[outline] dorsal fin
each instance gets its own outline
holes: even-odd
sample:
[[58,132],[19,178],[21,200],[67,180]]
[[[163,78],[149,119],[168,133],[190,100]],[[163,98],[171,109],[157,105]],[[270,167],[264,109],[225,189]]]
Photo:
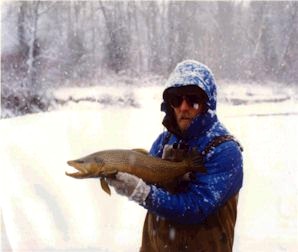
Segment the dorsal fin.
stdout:
[[150,153],[146,150],[141,148],[135,148],[137,149],[132,149],[132,151],[135,151],[142,154],[147,155]]

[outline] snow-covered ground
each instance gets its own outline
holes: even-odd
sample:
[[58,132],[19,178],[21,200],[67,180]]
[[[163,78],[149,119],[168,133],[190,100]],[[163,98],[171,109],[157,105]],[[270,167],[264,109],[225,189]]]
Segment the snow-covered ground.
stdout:
[[[140,147],[149,149],[153,141],[163,129],[161,122],[163,114],[159,112],[162,87],[145,85],[141,87],[110,87],[61,89],[55,92],[55,96],[62,100],[72,99],[50,112],[0,120],[0,165],[1,233],[2,251],[107,251],[111,252],[126,251],[138,251],[140,241],[145,210],[134,203],[113,193],[111,197],[102,191],[97,179],[76,180],[64,175],[65,170],[70,170],[65,161],[103,149],[116,148],[133,148]],[[281,89],[277,90],[259,87],[238,86],[219,88],[218,116],[244,146],[244,185],[240,195],[238,219],[234,247],[234,252],[297,251],[298,243],[298,165],[297,156],[298,136],[298,103],[296,91]],[[90,102],[86,97],[95,99]]]

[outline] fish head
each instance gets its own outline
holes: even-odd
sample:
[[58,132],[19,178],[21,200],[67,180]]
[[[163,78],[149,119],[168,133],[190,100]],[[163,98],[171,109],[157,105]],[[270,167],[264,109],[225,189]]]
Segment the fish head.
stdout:
[[66,172],[66,175],[76,178],[82,178],[99,177],[103,169],[104,165],[104,160],[99,157],[93,154],[79,159],[67,161],[67,164],[75,168],[79,172],[71,173]]

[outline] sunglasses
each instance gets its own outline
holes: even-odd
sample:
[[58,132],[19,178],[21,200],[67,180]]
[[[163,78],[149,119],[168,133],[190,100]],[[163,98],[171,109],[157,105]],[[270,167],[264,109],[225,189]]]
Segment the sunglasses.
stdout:
[[189,106],[193,108],[198,109],[199,107],[199,105],[202,101],[202,97],[194,94],[195,95],[173,95],[170,97],[169,98],[169,103],[172,107],[176,108],[180,107],[183,101],[185,100],[188,105]]

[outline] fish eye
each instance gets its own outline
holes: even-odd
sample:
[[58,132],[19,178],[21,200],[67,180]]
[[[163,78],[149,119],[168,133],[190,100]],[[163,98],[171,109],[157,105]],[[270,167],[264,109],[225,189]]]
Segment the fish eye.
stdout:
[[84,160],[80,160],[76,161],[77,163],[82,164],[84,163]]

